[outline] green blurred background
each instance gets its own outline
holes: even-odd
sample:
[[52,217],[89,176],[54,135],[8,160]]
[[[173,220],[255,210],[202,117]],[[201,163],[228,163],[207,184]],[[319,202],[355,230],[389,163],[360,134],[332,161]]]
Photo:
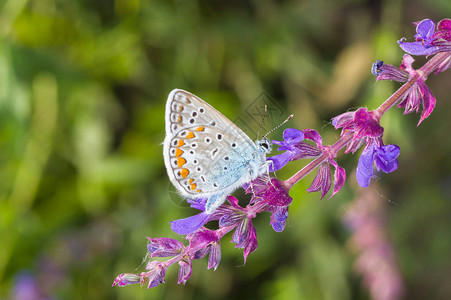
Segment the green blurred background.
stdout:
[[[451,16],[450,0],[416,1],[276,1],[267,0],[255,1],[33,0],[1,0],[0,9],[0,299],[13,298],[19,278],[30,275],[50,299],[370,299],[360,276],[353,271],[354,254],[348,247],[349,233],[341,221],[358,191],[353,173],[358,159],[357,154],[339,158],[339,162],[347,171],[348,179],[344,189],[330,201],[320,201],[318,192],[308,195],[305,191],[313,178],[313,173],[292,190],[293,203],[285,232],[276,234],[269,225],[269,213],[256,219],[259,247],[243,266],[242,250],[234,248],[229,235],[222,242],[222,262],[216,271],[206,270],[206,260],[195,261],[192,275],[186,286],[177,286],[177,266],[168,270],[165,284],[149,290],[139,286],[110,287],[119,273],[144,271],[147,237],[179,237],[170,230],[168,222],[192,214],[193,210],[176,201],[163,164],[161,144],[164,138],[164,108],[167,95],[173,88],[182,88],[199,95],[233,120],[264,91],[283,107],[286,115],[295,114],[288,126],[300,129],[313,128],[321,133],[326,143],[333,143],[340,134],[331,127],[330,118],[349,109],[365,106],[373,110],[400,85],[389,82],[376,82],[370,71],[370,63],[378,59],[398,66],[403,55],[395,42],[402,37],[412,37],[416,30],[410,23],[427,17],[436,21]],[[402,116],[402,109],[393,109],[381,120],[385,130],[385,143],[397,143],[401,148],[399,169],[390,175],[382,174],[377,185],[371,186],[386,206],[387,232],[393,244],[406,288],[406,299],[451,299],[451,202],[450,75],[449,71],[429,78],[428,83],[438,100],[435,112],[417,128],[419,115]],[[280,179],[286,179],[302,166],[303,161],[291,164],[277,174]],[[271,138],[281,139],[281,128]],[[425,58],[417,58],[417,67],[424,63]]]

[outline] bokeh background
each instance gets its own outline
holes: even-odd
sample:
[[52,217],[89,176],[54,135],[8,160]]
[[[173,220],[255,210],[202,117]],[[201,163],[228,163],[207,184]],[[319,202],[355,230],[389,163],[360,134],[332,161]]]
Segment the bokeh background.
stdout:
[[[177,266],[168,270],[165,284],[149,290],[139,286],[110,287],[119,273],[144,271],[147,236],[180,238],[169,229],[169,221],[195,213],[176,199],[163,166],[164,108],[167,95],[173,88],[186,89],[200,96],[233,120],[264,91],[288,114],[296,114],[287,126],[300,129],[313,128],[321,133],[326,144],[335,142],[339,134],[331,126],[330,117],[364,105],[373,110],[400,85],[392,82],[376,82],[370,71],[370,63],[378,59],[398,66],[403,54],[395,42],[402,37],[413,37],[415,29],[411,22],[427,18],[437,21],[451,15],[450,0],[376,1],[295,1],[255,0],[251,1],[37,0],[1,0],[0,5],[0,299],[371,299],[370,286],[355,264],[361,255],[352,242],[352,233],[344,223],[359,201],[377,208],[378,229],[394,251],[393,268],[399,271],[400,283],[387,281],[404,289],[404,299],[451,299],[451,206],[450,71],[429,78],[428,84],[438,100],[436,110],[417,128],[418,114],[403,116],[401,109],[392,109],[382,120],[385,142],[398,144],[401,148],[399,169],[390,175],[384,174],[368,188],[373,196],[366,196],[356,184],[354,174],[359,154],[338,157],[339,162],[347,171],[348,179],[344,189],[331,200],[321,200],[318,193],[306,194],[314,173],[300,183],[291,191],[293,202],[285,232],[275,233],[269,225],[269,214],[262,214],[256,221],[259,247],[243,266],[242,249],[235,249],[227,235],[222,244],[222,261],[217,271],[207,270],[205,260],[195,261],[192,275],[186,286],[177,285]],[[295,162],[278,172],[277,177],[284,180],[301,168],[305,162]],[[283,130],[279,129],[270,137],[280,140]],[[425,62],[425,58],[417,58],[416,67]],[[374,263],[370,271],[381,266]]]

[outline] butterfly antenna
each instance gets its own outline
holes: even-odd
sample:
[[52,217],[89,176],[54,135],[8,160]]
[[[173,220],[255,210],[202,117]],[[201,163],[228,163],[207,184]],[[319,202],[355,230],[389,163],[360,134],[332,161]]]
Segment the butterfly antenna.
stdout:
[[264,121],[266,117],[268,112],[266,103],[265,105],[265,112],[261,123],[258,131],[257,138],[258,139],[259,139],[259,135],[264,123]]
[[294,117],[294,114],[291,115],[284,121],[279,125],[274,128],[264,135],[264,137],[266,137],[271,133],[282,126],[283,125],[287,122],[293,117]]

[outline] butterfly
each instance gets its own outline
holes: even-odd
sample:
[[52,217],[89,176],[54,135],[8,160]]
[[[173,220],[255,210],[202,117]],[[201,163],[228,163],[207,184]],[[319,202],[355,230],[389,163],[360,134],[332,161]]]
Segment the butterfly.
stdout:
[[168,96],[165,113],[166,135],[163,145],[163,154],[166,169],[171,182],[182,196],[191,199],[207,199],[205,206],[205,214],[211,214],[223,203],[228,195],[244,184],[249,183],[261,175],[268,173],[269,166],[265,156],[272,151],[272,143],[264,136],[261,140],[253,141],[237,126],[221,113],[206,102],[193,94],[180,89],[174,89]]

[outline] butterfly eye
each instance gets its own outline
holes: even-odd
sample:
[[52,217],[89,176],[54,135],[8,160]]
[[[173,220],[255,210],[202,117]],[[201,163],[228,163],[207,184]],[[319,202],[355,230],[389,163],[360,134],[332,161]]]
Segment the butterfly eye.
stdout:
[[259,143],[259,144],[262,149],[267,153],[269,153],[270,152],[272,148],[271,146],[272,146],[269,140],[265,138]]

